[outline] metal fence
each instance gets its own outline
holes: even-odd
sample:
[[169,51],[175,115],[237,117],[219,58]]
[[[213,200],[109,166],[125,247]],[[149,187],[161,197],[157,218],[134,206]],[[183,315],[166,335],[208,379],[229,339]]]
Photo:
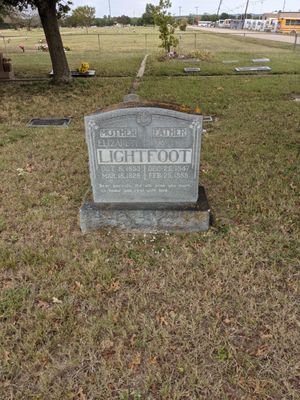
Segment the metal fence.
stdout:
[[[250,31],[239,32],[229,31],[222,33],[211,31],[193,31],[189,32],[179,32],[175,34],[179,40],[178,51],[190,51],[205,48],[209,50],[222,51],[222,47],[219,42],[220,37],[230,40],[235,40],[236,44],[232,45],[232,52],[245,50],[245,45],[257,41],[267,47],[280,47],[296,51],[300,49],[300,43],[299,34],[292,35],[272,34],[261,32],[248,32]],[[84,52],[82,51],[114,52],[118,51],[123,52],[158,52],[160,41],[158,33],[140,33],[132,32],[116,33],[90,32],[88,33],[62,33],[63,42],[65,47],[75,51]],[[22,46],[26,51],[37,52],[42,50],[42,44],[45,43],[45,38],[42,32],[40,34],[32,36],[27,34],[21,35],[4,35],[0,36],[0,51],[6,53],[17,53],[23,51]],[[210,39],[207,41],[208,35]]]

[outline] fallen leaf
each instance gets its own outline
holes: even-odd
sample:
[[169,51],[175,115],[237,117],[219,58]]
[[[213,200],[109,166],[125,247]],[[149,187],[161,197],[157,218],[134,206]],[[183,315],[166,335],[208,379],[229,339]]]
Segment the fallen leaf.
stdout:
[[150,357],[148,360],[149,364],[154,365],[158,364],[157,363],[157,358],[159,357],[155,356],[154,357]]
[[121,287],[120,282],[118,281],[114,281],[116,282],[113,282],[110,286],[109,290],[114,292],[118,291]]
[[157,316],[157,318],[156,318],[159,324],[162,326],[164,325],[167,326],[169,325],[168,321],[164,318],[166,317],[161,316]]
[[53,297],[52,300],[54,304],[62,304],[63,302],[62,301],[55,297]]
[[7,362],[10,360],[10,352],[9,352],[5,350],[4,351],[4,361]]
[[79,281],[75,281],[75,284],[78,289],[82,289],[84,287],[83,284],[82,285]]
[[80,400],[86,400],[87,398],[83,391],[82,387],[81,386],[77,394],[77,395],[79,399]]
[[18,176],[23,176],[27,174],[27,172],[22,168],[17,168]]
[[260,346],[256,351],[255,355],[259,357],[260,356],[264,355],[265,354],[267,350],[267,346]]
[[132,347],[133,346],[135,345],[135,340],[137,336],[138,335],[133,334],[130,339],[130,343]]
[[50,306],[51,305],[47,302],[40,300],[37,302],[37,306],[40,308],[48,309]]
[[103,350],[107,350],[113,347],[114,345],[114,344],[110,339],[106,339],[102,341],[100,347],[101,345],[101,349]]
[[170,313],[169,314],[171,319],[174,320],[176,317],[176,313],[174,311],[170,311]]
[[140,353],[136,353],[133,357],[131,362],[129,366],[130,369],[136,369],[141,363],[141,355]]
[[269,334],[262,334],[260,335],[261,339],[266,340],[272,339],[273,337],[273,335]]
[[116,323],[118,321],[119,317],[119,315],[117,314],[113,314],[111,318],[112,318],[112,321]]
[[33,164],[29,163],[25,166],[27,167],[25,168],[27,172],[32,173],[30,172],[34,171],[35,168]]

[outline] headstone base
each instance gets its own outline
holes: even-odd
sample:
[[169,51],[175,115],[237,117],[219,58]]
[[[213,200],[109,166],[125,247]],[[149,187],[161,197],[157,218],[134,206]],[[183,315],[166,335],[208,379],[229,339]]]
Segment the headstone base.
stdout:
[[204,188],[200,185],[198,199],[196,203],[148,204],[143,203],[117,204],[105,204],[95,203],[91,201],[85,201],[80,210],[80,226],[83,233],[102,228],[113,227],[128,230],[150,231],[163,232],[167,231],[172,232],[199,232],[208,231],[211,219],[211,214]]
[[13,80],[15,79],[14,72],[12,71],[1,71],[0,74],[0,81],[1,79],[6,80]]

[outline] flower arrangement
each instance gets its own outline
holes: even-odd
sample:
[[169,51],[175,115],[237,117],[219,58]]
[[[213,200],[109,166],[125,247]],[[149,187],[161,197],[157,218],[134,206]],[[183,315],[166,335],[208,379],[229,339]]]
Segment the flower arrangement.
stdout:
[[83,73],[83,74],[88,72],[89,70],[89,64],[86,62],[82,62],[82,63],[79,69],[77,70],[81,73]]

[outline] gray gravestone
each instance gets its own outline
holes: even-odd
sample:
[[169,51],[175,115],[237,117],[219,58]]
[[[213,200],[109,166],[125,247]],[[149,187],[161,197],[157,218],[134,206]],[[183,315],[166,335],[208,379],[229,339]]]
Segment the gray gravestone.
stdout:
[[238,72],[250,72],[271,71],[272,69],[270,67],[266,66],[260,66],[256,67],[241,67],[235,68],[235,71]]
[[[94,70],[89,70],[85,73],[82,73],[76,70],[72,70],[71,73],[72,77],[94,77],[96,75],[96,71]],[[49,74],[51,76],[55,75],[54,74],[53,70],[51,70]]]
[[200,144],[202,125],[202,116],[189,114],[161,108],[139,107],[134,107],[105,112],[85,117],[86,131],[89,154],[91,179],[95,203],[142,202],[189,202],[196,201],[198,196],[198,182],[200,151]]
[[186,67],[188,68],[184,68],[184,72],[187,73],[193,73],[200,72],[200,68],[192,67]]
[[29,127],[47,127],[51,126],[60,127],[68,127],[71,121],[71,118],[36,118],[30,120],[27,125]]
[[[2,53],[0,51],[0,80],[3,79],[11,79],[9,80],[15,79],[13,70],[12,65],[9,59],[4,58]],[[4,40],[4,37],[3,38]]]
[[252,59],[252,62],[257,63],[263,63],[270,62],[270,59],[268,58],[260,58],[256,59]]
[[181,59],[178,59],[178,61],[180,61],[190,63],[199,63],[201,60],[198,58],[185,58]]
[[222,60],[223,64],[234,64],[239,62],[239,60],[223,60],[223,62]]
[[138,95],[134,93],[131,93],[129,94],[125,96],[124,95],[123,101],[124,103],[131,102],[139,102],[140,100],[140,99],[139,95]]
[[203,117],[198,114],[190,114],[167,108],[133,105],[123,103],[123,107],[98,113],[85,117],[86,138],[88,147],[93,203],[85,203],[81,209],[81,227],[84,232],[103,226],[115,226],[140,229],[200,231],[208,229],[210,215],[203,188],[199,191],[199,173],[201,134]]

